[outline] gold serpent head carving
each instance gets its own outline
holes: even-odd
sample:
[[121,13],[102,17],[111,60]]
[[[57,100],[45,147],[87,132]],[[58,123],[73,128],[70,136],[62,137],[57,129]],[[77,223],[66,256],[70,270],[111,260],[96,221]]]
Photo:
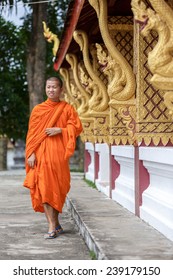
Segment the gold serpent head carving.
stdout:
[[96,45],[97,51],[97,55],[99,63],[102,67],[101,68],[102,72],[107,76],[108,80],[108,92],[109,96],[113,99],[116,99],[116,94],[117,94],[121,91],[122,91],[126,83],[126,78],[125,74],[119,64],[113,59],[111,55],[107,55],[105,51],[103,49],[101,45],[97,43]]
[[55,42],[54,43],[54,45],[52,50],[54,58],[55,56],[56,58],[56,54],[59,47],[60,42],[56,34],[52,33],[48,27],[47,26],[45,22],[43,21],[44,36],[49,43]]
[[[155,30],[158,34],[158,41],[154,48],[149,52],[148,57],[148,64],[153,76],[150,81],[157,88],[163,90],[167,92],[164,97],[164,102],[167,107],[170,111],[170,114],[172,114],[173,108],[173,50],[173,11],[169,5],[163,0],[150,0],[151,5],[153,6],[154,10],[150,8],[146,8],[145,4],[141,1],[137,0],[132,0],[131,5],[135,16],[135,20],[141,25],[141,35],[147,36],[151,30]],[[145,19],[142,22],[142,18]]]
[[[96,72],[94,68],[95,66],[94,59],[91,59],[89,54],[89,50],[88,37],[86,33],[86,32],[80,30],[76,30],[73,35],[74,39],[78,43],[83,54],[83,58],[85,67],[88,73],[90,80],[88,80],[88,84],[86,88],[87,91],[91,92],[92,97],[89,101],[89,108],[96,112],[101,112],[105,111],[108,107],[108,102],[109,100],[107,92],[105,85],[101,79],[99,77],[97,71]],[[92,50],[92,55],[94,55],[94,50]]]
[[[109,76],[108,94],[111,98],[113,100],[110,100],[109,104],[113,105],[117,101],[125,101],[135,97],[135,86],[136,88],[135,77],[132,68],[126,59],[121,53],[115,45],[115,44],[110,34],[108,26],[108,12],[107,14],[108,8],[107,1],[105,0],[89,0],[89,2],[96,12],[98,17],[100,31],[105,45],[109,53],[111,60],[115,62],[114,67],[118,65],[119,63],[119,69],[118,69],[114,72],[117,76],[117,70],[119,71],[118,76],[121,72],[121,78],[119,79],[114,77],[112,81],[110,83],[110,78]],[[113,72],[113,66],[112,68],[111,66],[112,70]]]

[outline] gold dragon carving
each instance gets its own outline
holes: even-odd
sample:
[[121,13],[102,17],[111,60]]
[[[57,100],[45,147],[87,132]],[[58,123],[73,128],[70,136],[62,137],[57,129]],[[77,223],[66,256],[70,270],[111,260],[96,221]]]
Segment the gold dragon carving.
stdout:
[[57,50],[58,50],[60,42],[56,34],[52,33],[48,27],[47,26],[45,22],[43,20],[43,27],[44,33],[43,31],[44,36],[49,43],[52,43],[53,41],[54,45],[52,50],[54,58],[56,57]]
[[105,111],[108,107],[109,98],[108,98],[106,86],[104,84],[94,71],[90,61],[89,54],[89,47],[87,34],[84,31],[80,30],[75,30],[73,36],[75,41],[78,43],[83,54],[83,58],[85,66],[92,80],[92,83],[90,83],[90,89],[92,89],[92,96],[89,101],[89,105],[90,109],[94,112],[101,112]]
[[[113,62],[113,65],[118,64],[119,66],[118,71],[120,71],[119,75],[123,76],[120,79],[118,75],[114,77],[108,87],[108,92],[112,99],[114,99],[118,101],[126,101],[134,97],[135,93],[136,84],[134,75],[131,67],[127,61],[118,50],[115,45],[110,35],[107,23],[107,1],[105,0],[89,0],[90,5],[94,8],[96,12],[98,17],[100,30],[105,44],[112,58],[116,62]],[[115,73],[118,70],[114,71],[114,75]],[[113,72],[113,68],[112,66],[112,70]]]
[[78,43],[83,54],[83,59],[85,67],[89,75],[88,82],[84,85],[86,90],[87,90],[91,97],[90,98],[88,104],[89,104],[89,108],[90,116],[94,118],[94,141],[99,143],[104,142],[109,142],[108,138],[109,132],[109,110],[108,106],[109,98],[107,93],[107,89],[104,83],[99,77],[97,71],[94,71],[93,67],[95,66],[90,62],[89,51],[89,46],[87,34],[84,31],[80,30],[76,30],[73,34],[74,40]]
[[[92,116],[91,117],[86,119],[85,117],[84,122],[85,124],[87,119],[90,121],[91,124],[91,119],[93,123],[94,121],[94,128],[93,125],[89,125],[92,129],[93,134],[94,132],[94,137],[89,141],[93,143],[98,142],[103,142],[103,141],[108,143],[109,141],[108,142],[109,127],[108,129],[109,123],[109,111],[107,110],[102,113],[101,112],[97,113],[97,112],[93,114],[93,111],[90,110],[90,107],[88,111],[88,116]],[[81,83],[87,90],[90,96],[91,99],[92,97],[93,90],[95,86],[95,85],[90,77],[85,70],[83,65],[80,65],[79,68],[80,77]],[[88,127],[89,129],[89,127],[85,125],[88,131],[86,134],[87,135],[91,138],[91,137]]]
[[77,111],[79,115],[83,125],[83,132],[81,135],[81,140],[84,142],[88,141],[94,143],[95,139],[94,141],[93,124],[93,120],[90,119],[92,118],[87,118],[80,115],[81,111],[79,110],[81,105],[81,94],[77,87],[72,83],[70,81],[70,76],[69,71],[65,68],[60,68],[60,73],[63,78],[65,82],[65,86],[66,90],[65,99],[67,102],[74,106],[74,107]]
[[66,55],[66,59],[71,66],[71,67],[73,71],[73,77],[76,84],[77,88],[80,93],[77,98],[79,99],[80,98],[81,103],[77,110],[83,125],[83,132],[81,136],[82,141],[86,142],[87,141],[94,142],[94,138],[93,131],[94,121],[92,117],[91,119],[89,108],[89,102],[90,96],[88,93],[81,84],[79,77],[78,70],[78,61],[76,55],[72,54],[73,53],[69,53]]
[[81,94],[77,87],[74,83],[71,82],[70,85],[71,94],[73,98],[74,101],[75,99],[75,107],[78,112],[79,116],[81,113],[80,109],[81,107],[81,102],[82,104],[81,99]]
[[69,71],[65,68],[60,68],[60,71],[59,71],[65,82],[66,91],[65,100],[72,105],[73,105],[76,110],[77,110],[80,105],[79,101],[77,97],[78,97],[78,92],[76,91],[74,91],[73,87],[72,89],[72,84],[70,82],[70,78]]
[[73,53],[68,53],[66,56],[66,60],[67,60],[71,67],[73,72],[73,76],[77,87],[80,93],[80,96],[79,95],[78,98],[80,97],[81,102],[81,104],[78,109],[78,112],[81,117],[89,116],[89,100],[90,96],[89,95],[82,86],[79,79],[78,72],[78,61],[76,55],[72,54]]
[[153,75],[151,79],[151,83],[158,89],[165,91],[164,98],[164,102],[169,111],[169,114],[173,115],[173,11],[169,5],[165,1],[161,0],[150,0],[153,9],[147,8],[144,2],[140,0],[132,0],[131,2],[132,8],[136,22],[140,24],[140,31],[142,36],[146,37],[151,30],[155,30],[158,34],[158,41],[156,45],[152,51],[148,55],[148,64],[151,71]]
[[108,94],[110,98],[109,105],[118,111],[124,122],[128,131],[129,136],[134,140],[135,128],[135,119],[136,115],[135,102],[135,95],[136,83],[134,74],[132,68],[128,62],[118,50],[115,45],[110,35],[108,26],[107,21],[107,0],[89,0],[90,5],[94,8],[96,12],[98,17],[99,25],[102,37],[109,54],[106,54],[100,45],[96,44],[99,63],[103,66],[103,72],[108,78]]

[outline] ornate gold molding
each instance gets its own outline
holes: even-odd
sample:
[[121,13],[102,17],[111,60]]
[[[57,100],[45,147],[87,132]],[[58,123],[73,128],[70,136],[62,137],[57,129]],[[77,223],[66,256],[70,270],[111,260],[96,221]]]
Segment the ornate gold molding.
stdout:
[[[88,45],[88,39],[87,35],[84,31],[80,30],[76,30],[73,35],[74,39],[78,43],[83,54],[83,58],[85,69],[81,66],[79,67],[80,71],[80,75],[81,83],[85,88],[89,96],[88,105],[89,105],[88,109],[88,113],[94,120],[93,132],[94,134],[93,140],[100,143],[104,142],[108,142],[109,128],[109,114],[108,105],[109,99],[106,87],[104,83],[100,78],[97,69],[96,64],[96,51],[93,47]],[[90,53],[92,57],[92,62],[91,64],[89,53],[89,48],[90,46]]]
[[81,117],[88,117],[89,115],[89,99],[90,97],[88,93],[82,86],[79,79],[78,70],[78,61],[76,55],[69,53],[66,55],[66,59],[71,66],[73,73],[74,80],[78,89],[78,90],[80,93],[80,95],[78,95],[78,98],[80,98],[80,106],[78,108],[78,112]]
[[78,97],[79,92],[76,89],[75,91],[75,86],[71,83],[70,79],[70,75],[68,70],[65,68],[60,68],[60,71],[59,71],[61,75],[64,79],[66,89],[65,94],[65,100],[73,106],[74,106],[74,107],[77,111],[80,105],[80,103]]
[[109,100],[106,87],[105,86],[101,79],[97,76],[93,69],[93,67],[90,61],[89,54],[89,47],[87,34],[84,31],[80,30],[76,30],[73,35],[74,40],[78,43],[83,54],[83,58],[85,66],[90,77],[90,80],[88,85],[86,89],[90,91],[92,96],[89,102],[89,107],[91,111],[91,113],[97,113],[105,111],[108,107],[108,102]]
[[[127,61],[121,54],[116,47],[110,35],[107,22],[107,1],[105,0],[89,0],[90,5],[94,8],[96,12],[98,17],[99,25],[102,37],[106,47],[107,48],[112,59],[112,62],[114,59],[114,65],[119,65],[119,69],[121,73],[121,78],[119,78],[119,75],[114,77],[112,82],[112,86],[109,85],[109,91],[111,90],[112,91],[111,96],[110,105],[112,105],[118,101],[124,101],[134,97],[136,84],[135,79],[132,68],[131,67]],[[115,74],[115,72],[112,66],[112,70]]]
[[52,33],[48,27],[47,26],[45,22],[43,21],[44,36],[49,43],[52,43],[53,41],[54,45],[52,50],[54,58],[56,57],[56,54],[59,47],[60,42],[56,34]]
[[132,0],[131,3],[136,22],[140,24],[141,28],[141,36],[147,37],[151,30],[155,30],[158,35],[158,41],[154,49],[149,52],[148,57],[148,64],[151,71],[153,75],[150,81],[156,88],[165,91],[164,102],[168,109],[170,114],[173,115],[173,11],[169,5],[163,0],[150,0],[153,9],[147,7],[143,1],[136,0]]
[[[106,49],[101,46],[100,44],[96,44],[97,51],[97,55],[99,62],[102,67],[103,72],[107,77],[108,82],[107,89],[108,94],[110,99],[109,106],[115,109],[116,111],[122,119],[122,123],[125,124],[129,137],[129,142],[134,142],[136,110],[135,105],[135,93],[136,83],[135,78],[132,67],[117,48],[116,45],[116,40],[114,40],[112,35],[113,31],[118,30],[127,30],[132,32],[133,26],[128,24],[115,24],[115,20],[112,18],[108,18],[107,11],[107,0],[89,0],[89,2],[95,10],[97,14],[100,29],[101,33]],[[127,144],[127,138],[125,139],[122,135],[122,141]],[[112,135],[110,135],[111,141],[112,143]]]
[[142,141],[145,145],[170,145],[172,141],[173,128],[173,124],[169,116],[168,111],[163,100],[164,92],[155,88],[151,82],[152,74],[149,67],[148,62],[148,54],[154,49],[158,42],[158,34],[154,31],[149,32],[148,36],[146,37],[141,36],[139,24],[135,23],[134,28],[134,32],[135,36],[134,40],[135,58],[136,63],[135,67],[137,84],[136,99],[136,132],[135,136],[139,145]]
[[79,90],[75,84],[70,81],[74,79],[73,75],[71,80],[70,78],[70,74],[68,70],[64,68],[60,68],[60,73],[62,76],[64,80],[65,86],[65,100],[69,103],[74,106],[78,113],[83,125],[83,132],[81,135],[81,140],[84,142],[88,141],[93,143],[95,142],[94,131],[94,119],[85,116],[84,118],[82,113],[80,109],[81,105],[81,94]]

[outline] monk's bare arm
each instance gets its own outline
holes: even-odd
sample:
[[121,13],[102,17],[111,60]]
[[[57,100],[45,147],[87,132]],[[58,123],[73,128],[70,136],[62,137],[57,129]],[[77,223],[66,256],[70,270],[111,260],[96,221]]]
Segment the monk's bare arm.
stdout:
[[32,153],[31,155],[27,160],[28,165],[32,168],[34,168],[35,162],[36,162],[36,158],[35,153]]
[[52,136],[62,133],[62,129],[58,127],[53,127],[49,128],[46,128],[45,131],[48,136]]

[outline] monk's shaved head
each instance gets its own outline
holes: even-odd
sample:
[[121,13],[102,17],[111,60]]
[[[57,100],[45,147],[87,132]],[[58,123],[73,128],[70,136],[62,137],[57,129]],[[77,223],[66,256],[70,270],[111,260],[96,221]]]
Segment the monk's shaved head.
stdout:
[[49,77],[46,81],[46,82],[49,81],[57,81],[59,84],[61,89],[63,85],[63,83],[62,79],[58,76],[54,77],[53,75],[53,77]]

